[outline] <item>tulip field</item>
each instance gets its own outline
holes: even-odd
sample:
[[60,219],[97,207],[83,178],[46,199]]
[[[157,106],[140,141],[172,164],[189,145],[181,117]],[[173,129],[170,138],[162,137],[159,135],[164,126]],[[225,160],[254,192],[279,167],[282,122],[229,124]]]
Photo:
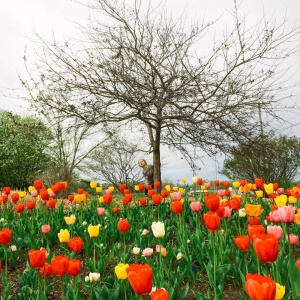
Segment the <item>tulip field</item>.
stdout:
[[0,299],[79,299],[124,300],[147,299],[155,300],[208,299],[253,299],[257,300],[300,299],[300,258],[299,243],[300,211],[299,207],[300,185],[284,188],[276,183],[265,183],[259,177],[250,182],[243,180],[233,182],[217,180],[210,182],[194,177],[189,184],[184,177],[180,186],[164,185],[157,181],[152,186],[140,184],[131,189],[123,185],[102,189],[97,182],[91,182],[90,187],[96,192],[88,194],[82,187],[67,196],[65,192],[68,182],[58,182],[46,188],[41,180],[35,180],[27,191],[18,191],[3,186],[0,198]]

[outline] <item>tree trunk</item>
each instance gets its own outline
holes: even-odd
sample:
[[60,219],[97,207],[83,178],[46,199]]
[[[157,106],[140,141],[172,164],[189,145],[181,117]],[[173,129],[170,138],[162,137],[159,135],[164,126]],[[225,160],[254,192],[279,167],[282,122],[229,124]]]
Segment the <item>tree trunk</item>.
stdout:
[[157,181],[161,182],[161,166],[160,147],[160,130],[156,130],[155,135],[155,140],[153,144],[153,156],[154,174],[154,182]]

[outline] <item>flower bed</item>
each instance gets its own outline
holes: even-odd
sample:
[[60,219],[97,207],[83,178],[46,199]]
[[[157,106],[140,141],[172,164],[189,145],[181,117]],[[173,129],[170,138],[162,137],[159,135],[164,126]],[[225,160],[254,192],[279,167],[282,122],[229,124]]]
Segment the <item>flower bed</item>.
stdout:
[[2,275],[1,289],[3,300],[11,296],[15,299],[160,299],[267,299],[298,298],[300,293],[299,253],[299,233],[300,213],[297,213],[300,190],[298,186],[285,191],[274,184],[264,184],[260,179],[253,184],[242,181],[232,183],[224,182],[204,183],[198,178],[190,187],[184,183],[181,188],[165,186],[159,194],[160,183],[156,183],[154,190],[148,190],[148,197],[144,195],[144,185],[139,185],[132,191],[121,185],[122,194],[117,195],[111,187],[103,192],[94,181],[90,186],[96,189],[98,196],[90,196],[81,188],[67,199],[59,200],[59,193],[66,188],[67,182],[56,183],[46,190],[38,179],[28,192],[11,192],[8,187],[2,188],[0,230],[0,255]]

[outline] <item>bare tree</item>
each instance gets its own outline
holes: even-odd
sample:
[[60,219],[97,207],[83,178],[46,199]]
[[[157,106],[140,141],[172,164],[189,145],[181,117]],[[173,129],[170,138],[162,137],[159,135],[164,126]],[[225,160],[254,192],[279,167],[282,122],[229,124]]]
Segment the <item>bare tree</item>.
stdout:
[[[20,79],[30,93],[33,105],[59,109],[66,117],[75,117],[88,124],[116,122],[138,130],[147,140],[149,151],[153,152],[154,176],[155,180],[161,180],[161,144],[167,144],[171,150],[179,149],[192,166],[196,157],[188,152],[186,145],[192,145],[193,149],[200,149],[212,155],[217,150],[224,151],[236,141],[255,137],[259,128],[259,121],[256,115],[258,107],[265,113],[276,115],[274,110],[280,100],[288,98],[290,94],[286,93],[287,85],[287,65],[285,61],[299,49],[299,44],[295,47],[293,42],[299,37],[299,27],[286,31],[285,22],[278,25],[275,21],[260,20],[255,26],[248,28],[245,19],[239,17],[236,2],[232,14],[235,25],[231,32],[225,33],[222,41],[209,46],[205,37],[210,34],[209,29],[214,27],[214,22],[200,25],[195,23],[188,28],[183,19],[175,20],[158,7],[149,6],[145,8],[140,1],[95,0],[93,9],[97,10],[99,18],[90,20],[86,27],[82,29],[82,40],[60,44],[56,41],[45,41],[41,36],[35,48],[36,58],[33,66],[25,60],[29,78]],[[59,98],[53,97],[55,93]]]
[[88,155],[90,159],[85,165],[84,171],[92,176],[98,178],[104,182],[114,185],[118,188],[120,183],[125,183],[127,187],[133,188],[133,186],[143,181],[142,171],[140,169],[137,164],[139,156],[140,150],[136,144],[130,142],[116,134],[112,138],[108,139]]

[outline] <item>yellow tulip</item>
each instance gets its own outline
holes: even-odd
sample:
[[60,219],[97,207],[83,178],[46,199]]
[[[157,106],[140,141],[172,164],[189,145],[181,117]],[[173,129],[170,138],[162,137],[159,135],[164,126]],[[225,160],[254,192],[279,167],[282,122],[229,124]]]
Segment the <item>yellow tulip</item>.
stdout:
[[70,234],[68,230],[66,229],[61,229],[59,233],[58,234],[59,241],[62,243],[68,243],[70,239]]
[[221,206],[222,203],[225,203],[229,200],[225,199],[222,199],[219,201]]
[[130,266],[127,264],[119,263],[115,268],[115,273],[118,279],[122,280],[127,279],[127,274],[126,269]]
[[102,203],[104,202],[103,197],[104,196],[100,196],[98,199],[99,202]]
[[232,183],[233,187],[235,188],[239,188],[240,186],[240,182],[238,181],[236,181]]
[[74,196],[74,202],[79,202],[79,195],[77,194],[75,195]]
[[282,195],[284,194],[280,195],[275,198],[275,202],[277,206],[285,206],[287,202],[287,195]]
[[270,184],[264,184],[264,188],[267,194],[272,194],[274,190],[273,183],[268,183]]
[[101,193],[102,191],[102,187],[96,187],[96,193]]
[[259,190],[256,191],[256,195],[258,198],[262,198],[263,196],[263,191]]
[[181,180],[184,184],[187,180],[186,178],[182,178]]
[[185,191],[184,188],[179,188],[179,192],[183,195]]
[[265,209],[261,209],[261,205],[259,204],[250,204],[246,203],[245,206],[244,212],[250,216],[259,216],[264,210]]
[[98,183],[96,181],[92,181],[91,183],[90,181],[90,187],[94,189],[95,188],[96,188]]
[[96,226],[90,225],[88,227],[88,232],[91,238],[96,237],[98,237],[99,233],[99,229],[100,229],[99,225],[94,225]]
[[185,198],[181,198],[180,202],[183,204],[185,200],[183,199]]
[[205,190],[207,188],[203,185],[202,184],[200,188],[202,189],[200,190]]
[[289,196],[288,200],[290,204],[291,202],[292,204],[297,203],[297,198],[293,196]]
[[278,283],[276,283],[276,292],[275,299],[273,300],[279,300],[283,298],[285,294],[285,286],[283,286]]
[[114,186],[109,186],[108,189],[112,190],[113,192],[114,190]]
[[18,193],[20,198],[24,198],[26,196],[27,192],[25,191],[21,191],[19,192]]
[[173,191],[178,191],[178,187],[175,186],[171,189],[173,189]]
[[137,185],[135,185],[134,188],[135,191],[139,191],[139,186]]
[[64,217],[65,221],[67,225],[73,225],[74,224],[76,220],[76,216],[73,214],[69,217]]
[[170,185],[166,185],[165,188],[166,191],[167,189],[168,193],[171,189]]
[[47,189],[48,194],[50,194],[52,191],[52,189],[50,188]]
[[28,189],[29,192],[31,192],[35,190],[35,187],[33,186],[29,186]]

